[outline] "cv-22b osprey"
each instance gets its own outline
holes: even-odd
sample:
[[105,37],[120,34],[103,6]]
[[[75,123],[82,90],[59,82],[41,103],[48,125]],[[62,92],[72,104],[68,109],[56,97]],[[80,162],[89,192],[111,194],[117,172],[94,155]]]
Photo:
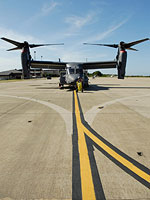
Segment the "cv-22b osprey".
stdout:
[[115,60],[111,61],[86,62],[67,62],[45,61],[41,61],[33,60],[30,54],[30,48],[41,47],[39,46],[58,45],[63,45],[61,44],[30,44],[26,41],[22,43],[12,40],[3,37],[2,39],[16,46],[17,47],[8,50],[8,51],[22,49],[21,58],[22,63],[23,75],[24,79],[29,79],[30,77],[30,69],[32,68],[49,69],[62,70],[66,72],[60,77],[60,81],[59,85],[60,87],[64,85],[65,84],[67,84],[71,86],[76,86],[76,82],[80,76],[81,79],[82,77],[83,82],[83,86],[88,86],[88,79],[84,72],[84,70],[104,69],[117,68],[118,72],[118,79],[124,79],[125,75],[126,64],[127,58],[127,53],[126,49],[137,51],[136,49],[132,48],[131,47],[147,40],[149,40],[149,38],[147,38],[129,43],[121,42],[118,44],[97,44],[83,43],[86,45],[96,45],[109,47],[118,48],[118,52],[116,57]]

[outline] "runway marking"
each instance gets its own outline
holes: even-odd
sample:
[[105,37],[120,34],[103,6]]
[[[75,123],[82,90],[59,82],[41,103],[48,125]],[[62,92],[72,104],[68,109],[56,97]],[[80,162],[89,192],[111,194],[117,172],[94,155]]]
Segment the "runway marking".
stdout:
[[62,117],[64,121],[66,126],[67,134],[70,135],[72,134],[72,113],[69,111],[55,104],[48,102],[32,98],[27,97],[23,97],[10,95],[4,95],[0,94],[0,96],[14,98],[27,100],[42,104],[43,105],[44,105],[54,110],[59,113],[61,117]]
[[147,95],[143,95],[133,96],[127,97],[116,99],[106,102],[105,103],[94,106],[89,110],[85,113],[85,118],[87,122],[88,122],[91,126],[96,116],[101,110],[97,108],[103,106],[105,107],[113,104],[117,102],[121,102],[122,101],[131,99],[135,98],[139,98],[143,97],[150,96],[149,94],[145,94]]
[[137,167],[126,159],[125,158],[121,156],[105,144],[91,133],[87,128],[83,126],[84,132],[98,145],[103,149],[109,154],[122,164],[132,171],[139,176],[145,180],[150,183],[150,175],[149,175]]
[[94,186],[92,178],[92,176],[90,164],[88,153],[88,151],[85,139],[84,131],[80,116],[80,112],[78,104],[77,95],[75,91],[74,90],[75,100],[75,112],[77,125],[78,133],[78,143],[79,151],[80,167],[81,179],[82,195],[82,199],[85,200],[92,200],[96,199],[95,195]]
[[150,189],[150,170],[127,155],[122,152],[107,141],[98,134],[88,125],[86,121],[84,121],[83,113],[81,112],[81,108],[79,105],[79,99],[78,99],[76,91],[74,91],[75,112],[77,128],[78,136],[78,144],[80,164],[81,185],[82,193],[82,199],[95,199],[96,193],[94,186],[92,173],[91,170],[91,165],[89,159],[89,154],[85,137],[87,136],[91,140],[91,144],[95,145],[102,153],[110,159],[121,168],[133,177],[138,181]]

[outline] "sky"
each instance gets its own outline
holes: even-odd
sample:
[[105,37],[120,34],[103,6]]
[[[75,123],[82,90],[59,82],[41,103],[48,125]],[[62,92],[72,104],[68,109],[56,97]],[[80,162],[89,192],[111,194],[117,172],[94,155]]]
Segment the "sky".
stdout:
[[[128,0],[124,1],[116,0],[49,0],[28,0],[24,1],[16,0],[0,0],[0,37],[6,37],[20,42],[27,41],[32,44],[41,43],[64,43],[64,46],[50,46],[31,49],[31,55],[34,59],[35,55],[37,60],[45,60],[58,61],[59,57],[64,62],[70,61],[72,62],[97,61],[107,61],[114,60],[117,53],[117,49],[105,47],[83,45],[84,42],[95,43],[117,44],[121,41],[130,42],[145,38],[150,38],[150,0]],[[146,42],[133,46],[139,50],[138,52],[128,50],[127,75],[150,75],[150,41],[146,41]],[[0,40],[0,71],[4,71],[12,69],[21,69],[21,61],[20,57],[21,51],[6,51],[7,49],[15,47],[13,45],[2,40]],[[104,73],[110,73],[117,74],[116,69],[110,70],[99,70]]]

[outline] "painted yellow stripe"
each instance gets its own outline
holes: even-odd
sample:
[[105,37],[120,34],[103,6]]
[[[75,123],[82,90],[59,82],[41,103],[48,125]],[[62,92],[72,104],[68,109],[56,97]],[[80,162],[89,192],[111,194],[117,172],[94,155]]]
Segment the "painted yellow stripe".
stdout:
[[96,199],[95,195],[94,186],[93,182],[92,175],[89,158],[88,153],[88,151],[86,142],[85,138],[84,131],[80,116],[80,112],[78,103],[76,91],[74,91],[75,101],[75,112],[77,125],[78,135],[78,146],[79,150],[80,166],[81,181],[82,195],[82,199],[85,200],[94,200]]
[[134,165],[126,159],[125,158],[121,156],[105,144],[99,139],[95,136],[83,125],[82,124],[84,132],[99,146],[103,149],[109,154],[122,164],[136,174],[145,180],[145,181],[150,182],[150,175],[149,175]]

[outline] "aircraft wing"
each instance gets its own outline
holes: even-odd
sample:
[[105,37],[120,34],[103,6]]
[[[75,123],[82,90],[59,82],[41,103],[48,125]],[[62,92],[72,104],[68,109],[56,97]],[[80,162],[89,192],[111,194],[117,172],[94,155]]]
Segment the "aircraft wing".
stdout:
[[39,61],[31,60],[30,64],[31,66],[31,68],[38,68],[43,69],[41,68],[46,69],[57,69],[55,70],[59,69],[57,70],[61,69],[65,69],[66,67],[66,63],[62,62],[48,61]]
[[[31,63],[31,68],[50,69],[65,69],[67,63],[62,62],[48,61],[39,61],[31,60],[30,65]],[[89,62],[81,63],[81,64],[84,70],[85,69],[103,69],[112,68],[116,68],[117,62],[115,61],[104,61],[102,62]]]
[[101,62],[86,62],[82,64],[84,70],[85,69],[103,69],[112,68],[116,68],[117,64],[117,61],[105,61]]

